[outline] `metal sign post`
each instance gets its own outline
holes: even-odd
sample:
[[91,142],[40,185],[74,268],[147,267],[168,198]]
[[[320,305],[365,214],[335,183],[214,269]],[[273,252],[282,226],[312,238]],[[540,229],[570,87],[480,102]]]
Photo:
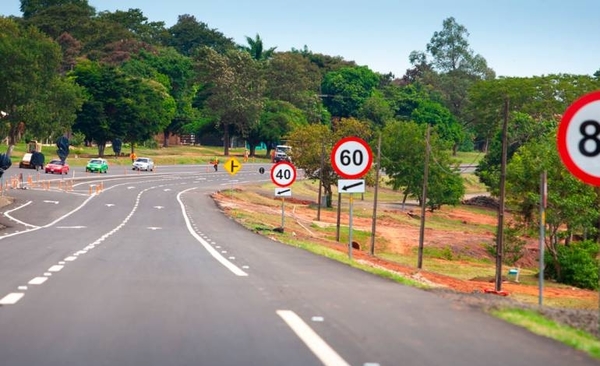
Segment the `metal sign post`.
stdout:
[[282,197],[281,210],[281,226],[279,229],[283,234],[285,221],[285,215],[284,204],[286,196],[291,197],[291,188],[286,188],[293,184],[296,178],[297,174],[295,167],[290,162],[282,161],[275,164],[271,169],[271,181],[279,187],[275,189],[275,197]]
[[352,260],[352,253],[353,245],[352,247],[353,239],[353,195],[351,192],[349,195],[349,236],[348,251],[349,259]]
[[346,179],[338,181],[338,194],[343,193],[349,193],[349,232],[348,255],[350,260],[352,260],[353,228],[353,193],[364,193],[365,181],[362,179],[356,179],[362,177],[367,173],[371,166],[373,159],[372,152],[369,145],[363,140],[357,137],[347,137],[338,141],[332,150],[331,155],[332,166],[338,175]]

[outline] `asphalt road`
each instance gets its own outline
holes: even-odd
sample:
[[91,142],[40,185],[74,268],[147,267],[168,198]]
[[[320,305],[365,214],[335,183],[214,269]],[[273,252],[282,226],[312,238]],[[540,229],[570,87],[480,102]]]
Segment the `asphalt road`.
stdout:
[[[252,181],[269,181],[269,175],[258,173],[259,164],[247,164],[233,177],[223,171],[208,171],[203,167],[158,167],[157,172],[117,172],[86,176],[77,172],[72,191],[38,188],[9,190],[16,203],[2,208],[0,222],[7,227],[0,232],[0,364],[4,366],[23,365],[161,365],[366,365],[499,365],[598,365],[597,361],[567,347],[428,292],[401,285],[254,234],[223,215],[208,195],[213,191]],[[52,176],[54,187],[63,177]],[[98,194],[88,194],[99,186],[103,188]]]

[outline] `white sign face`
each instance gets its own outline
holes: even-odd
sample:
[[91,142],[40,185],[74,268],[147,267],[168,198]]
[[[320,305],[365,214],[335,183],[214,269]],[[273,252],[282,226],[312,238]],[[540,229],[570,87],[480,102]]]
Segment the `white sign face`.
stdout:
[[331,161],[333,169],[343,178],[350,179],[360,178],[366,174],[370,168],[373,160],[372,153],[369,145],[363,140],[357,137],[347,137],[337,142],[332,151],[331,156]]
[[296,176],[296,169],[291,163],[284,161],[281,162],[277,163],[271,168],[271,179],[273,183],[280,187],[287,187],[294,183]]
[[566,111],[560,124],[557,136],[557,144],[560,156],[568,170],[575,176],[586,183],[600,187],[600,92],[594,92],[584,96],[571,105]]
[[275,197],[290,197],[292,196],[292,192],[291,188],[275,188]]
[[344,180],[340,179],[337,186],[338,188],[338,193],[365,193],[365,179],[346,179]]

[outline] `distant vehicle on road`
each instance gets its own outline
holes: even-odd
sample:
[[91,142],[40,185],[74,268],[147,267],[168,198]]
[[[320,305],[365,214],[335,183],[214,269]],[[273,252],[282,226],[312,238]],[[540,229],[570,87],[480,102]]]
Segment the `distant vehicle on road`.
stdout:
[[282,161],[284,161],[291,162],[291,158],[290,154],[291,154],[292,147],[287,145],[277,145],[275,149],[275,153],[274,160],[275,163]]
[[64,163],[60,160],[51,160],[45,167],[44,169],[45,173],[51,173],[68,174],[70,169],[68,164],[65,161]]
[[138,157],[133,163],[133,165],[132,170],[136,170],[153,171],[154,169],[154,163],[152,159],[151,158],[143,157]]
[[86,172],[90,172],[107,173],[108,168],[108,164],[106,160],[104,159],[97,158],[89,160],[86,166]]

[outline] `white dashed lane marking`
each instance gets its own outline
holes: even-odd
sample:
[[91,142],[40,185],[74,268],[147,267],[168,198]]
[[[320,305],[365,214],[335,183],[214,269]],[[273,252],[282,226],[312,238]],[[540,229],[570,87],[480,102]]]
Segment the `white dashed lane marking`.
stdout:
[[34,278],[27,283],[30,285],[40,285],[47,281],[48,278],[46,277],[36,277]]
[[64,267],[63,265],[55,265],[51,266],[48,270],[50,272],[57,272],[61,271]]
[[12,305],[18,302],[24,295],[23,293],[11,293],[0,299],[0,305]]

